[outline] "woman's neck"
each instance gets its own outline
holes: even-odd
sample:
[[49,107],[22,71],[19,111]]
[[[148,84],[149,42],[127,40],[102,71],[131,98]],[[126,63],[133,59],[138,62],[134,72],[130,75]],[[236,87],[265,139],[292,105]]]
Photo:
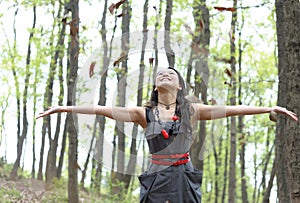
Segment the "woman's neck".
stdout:
[[166,92],[164,93],[159,93],[158,96],[158,103],[164,105],[171,105],[176,103],[176,96],[178,95],[175,95],[170,92]]

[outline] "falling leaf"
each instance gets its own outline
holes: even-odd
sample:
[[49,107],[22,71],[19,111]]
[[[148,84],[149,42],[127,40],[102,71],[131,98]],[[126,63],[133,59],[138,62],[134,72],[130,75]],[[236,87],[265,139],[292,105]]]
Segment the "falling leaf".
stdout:
[[118,65],[121,61],[123,61],[126,56],[126,55],[123,51],[120,56],[117,60],[114,61],[113,65],[114,67]]
[[118,9],[120,5],[121,5],[127,0],[123,0],[119,1],[117,4],[116,2],[115,8]]
[[157,10],[156,6],[153,6],[153,9],[156,10]]
[[109,6],[108,10],[109,10],[112,15],[113,13],[115,8],[115,4],[113,3]]
[[229,82],[225,81],[224,84],[230,86],[228,87],[232,87],[232,84]]
[[232,12],[236,11],[236,8],[230,7],[216,7],[218,6],[214,7],[216,10],[221,11],[228,11]]
[[199,29],[196,31],[202,32],[203,31],[205,27],[202,19],[200,19],[199,22]]
[[[127,0],[122,0],[116,3],[117,4],[112,3],[109,7],[108,10],[109,10],[111,14],[113,14],[115,9],[118,9],[120,5],[121,5]],[[118,16],[116,17],[120,17],[122,16]]]
[[232,73],[231,72],[227,67],[224,72],[230,77],[232,77]]
[[193,36],[194,36],[194,33],[189,25],[185,23],[184,26],[186,28],[187,32]]
[[90,64],[89,74],[90,78],[94,75],[94,70],[96,63],[95,61]]
[[153,66],[153,62],[155,58],[151,57],[150,59],[149,57],[149,62],[150,66]]
[[119,15],[115,16],[119,18],[125,15],[124,13],[120,13],[122,14],[117,14]]

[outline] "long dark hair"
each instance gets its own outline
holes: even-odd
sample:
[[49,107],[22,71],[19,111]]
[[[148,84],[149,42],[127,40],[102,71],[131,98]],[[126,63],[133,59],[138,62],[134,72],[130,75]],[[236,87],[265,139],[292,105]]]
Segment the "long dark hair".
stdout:
[[[194,109],[192,107],[190,102],[186,99],[187,93],[185,83],[183,78],[177,70],[171,67],[167,68],[175,71],[177,75],[179,80],[179,84],[181,88],[177,93],[176,100],[176,105],[175,114],[180,117],[181,123],[183,128],[187,133],[191,135],[192,131],[190,120],[191,115],[194,113]],[[152,108],[158,105],[158,91],[156,90],[156,86],[154,83],[153,88],[151,94],[150,100],[145,104],[145,107]]]

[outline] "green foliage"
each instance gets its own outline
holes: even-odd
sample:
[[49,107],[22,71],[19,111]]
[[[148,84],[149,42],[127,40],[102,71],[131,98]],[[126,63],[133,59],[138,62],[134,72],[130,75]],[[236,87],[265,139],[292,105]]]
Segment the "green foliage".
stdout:
[[19,191],[15,189],[6,188],[2,187],[4,188],[0,188],[0,198],[2,203],[6,203],[17,202],[21,200],[22,198],[20,191]]

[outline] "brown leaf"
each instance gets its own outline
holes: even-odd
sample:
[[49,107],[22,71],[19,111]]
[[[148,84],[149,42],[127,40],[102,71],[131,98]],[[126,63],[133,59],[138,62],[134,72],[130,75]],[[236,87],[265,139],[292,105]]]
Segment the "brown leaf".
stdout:
[[236,11],[236,8],[230,7],[221,7],[215,6],[214,8],[219,11],[228,11],[232,12]]
[[200,19],[199,22],[199,28],[197,30],[198,32],[202,32],[203,31],[205,27],[202,19]]
[[153,62],[155,58],[151,57],[150,59],[149,57],[149,62],[150,66],[153,66]]
[[119,58],[113,62],[113,66],[115,67],[115,66],[119,65],[119,63],[125,59],[126,55],[124,52],[122,52]]
[[94,70],[96,63],[95,61],[90,64],[89,73],[90,79],[94,74]]
[[120,13],[122,14],[117,14],[119,15],[115,16],[119,18],[125,15],[124,13]]
[[231,71],[227,68],[223,71],[230,77],[232,77],[232,75]]
[[113,2],[109,7],[108,9],[113,16],[114,10],[116,6]]
[[229,82],[225,81],[224,84],[229,86],[231,89],[232,85],[230,82]]
[[75,22],[77,22],[76,18],[75,20],[74,18],[73,20],[69,22],[70,28],[70,34],[72,37],[76,37],[77,39],[78,27],[75,26]]
[[116,9],[118,9],[120,5],[121,5],[127,0],[122,0],[116,3]]

